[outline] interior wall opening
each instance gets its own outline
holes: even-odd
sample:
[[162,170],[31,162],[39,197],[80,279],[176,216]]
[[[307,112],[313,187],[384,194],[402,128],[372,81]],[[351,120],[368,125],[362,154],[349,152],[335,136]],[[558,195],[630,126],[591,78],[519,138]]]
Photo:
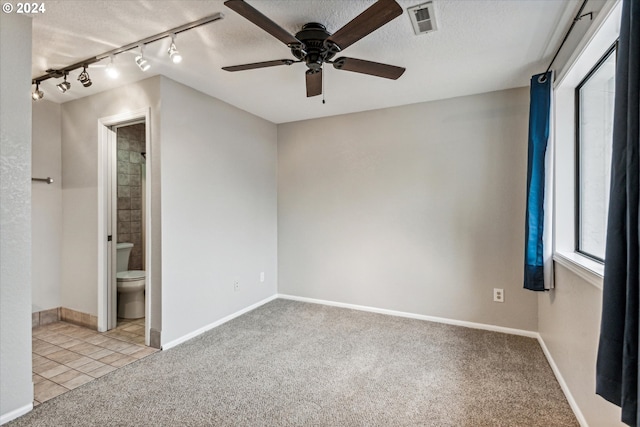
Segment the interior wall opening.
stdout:
[[115,126],[116,141],[115,184],[116,188],[112,211],[112,240],[116,242],[116,289],[115,316],[115,325],[111,322],[117,331],[139,344],[145,344],[146,273],[145,268],[147,256],[145,237],[146,231],[146,129],[145,121]]

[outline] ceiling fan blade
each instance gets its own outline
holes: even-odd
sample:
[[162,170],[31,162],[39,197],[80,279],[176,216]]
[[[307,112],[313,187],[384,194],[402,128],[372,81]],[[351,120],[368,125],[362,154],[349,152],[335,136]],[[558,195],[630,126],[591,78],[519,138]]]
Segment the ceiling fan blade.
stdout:
[[280,60],[276,60],[254,63],[232,66],[222,67],[223,70],[232,72],[239,71],[261,68],[283,65],[290,65],[295,62],[299,62],[300,61],[295,61],[288,59],[282,59]]
[[303,45],[300,41],[284,29],[247,3],[243,0],[227,0],[224,4],[231,9],[267,32],[284,43],[289,46],[296,45]]
[[396,80],[405,72],[406,68],[359,59],[342,57],[335,60],[333,63],[335,69],[356,72],[384,78]]
[[307,97],[311,97],[323,94],[322,93],[322,69],[318,69],[320,70],[316,72],[312,72],[312,70],[306,70],[306,81]]
[[402,15],[403,11],[399,4],[394,0],[379,0],[340,29],[330,36],[327,40],[329,44],[333,43],[343,50],[372,32],[376,30],[397,17]]

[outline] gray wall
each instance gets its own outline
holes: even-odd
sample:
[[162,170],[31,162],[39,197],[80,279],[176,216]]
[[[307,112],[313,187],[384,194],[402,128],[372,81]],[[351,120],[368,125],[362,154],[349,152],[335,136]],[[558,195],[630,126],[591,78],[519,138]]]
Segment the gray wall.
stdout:
[[[152,272],[155,300],[151,327],[162,331],[162,345],[170,342],[276,293],[277,276],[276,271],[276,126],[229,105],[163,77],[155,77],[141,82],[62,104],[63,209],[64,214],[62,306],[97,315],[97,122],[99,118],[151,106],[151,153],[147,153],[147,163],[152,169]],[[266,282],[259,283],[259,273],[266,272]],[[240,280],[240,291],[233,291],[233,282]]]
[[29,78],[31,65],[31,19],[13,14],[1,13],[0,18],[0,91],[2,95],[0,99],[0,228],[2,234],[0,248],[0,419],[7,420],[11,413],[20,413],[29,409],[33,398],[33,388],[31,378],[31,182],[31,115],[30,82]]
[[[528,112],[528,90],[523,88],[413,105],[278,125],[278,267],[280,293],[529,330],[537,330],[537,303],[535,294],[522,289],[522,279]],[[505,303],[492,303],[493,287],[505,289]]]
[[589,425],[595,427],[603,426],[612,427],[625,425],[620,422],[620,409],[595,394],[595,368],[600,326],[602,299],[602,291],[564,267],[556,263],[555,280],[555,288],[552,292],[540,294],[538,298],[539,322],[539,332],[583,414]]
[[60,307],[62,231],[62,200],[61,179],[62,175],[61,148],[61,105],[44,100],[33,103],[32,145],[32,173],[34,177],[44,178],[49,177],[53,178],[53,184],[35,182],[32,186],[32,311],[35,312]]
[[[277,132],[276,125],[168,79],[162,79],[162,210],[163,344],[172,341],[275,294],[277,290]],[[259,282],[260,272],[265,272],[265,282]],[[234,291],[233,282],[239,281],[239,291]]]

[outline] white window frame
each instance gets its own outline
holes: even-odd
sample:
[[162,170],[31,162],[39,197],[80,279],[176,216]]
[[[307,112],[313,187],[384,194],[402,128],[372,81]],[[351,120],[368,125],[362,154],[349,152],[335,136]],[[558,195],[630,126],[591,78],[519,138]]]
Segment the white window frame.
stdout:
[[621,0],[611,2],[606,2],[601,11],[596,15],[592,24],[566,65],[558,75],[554,87],[554,136],[555,140],[554,225],[554,261],[569,269],[593,285],[601,289],[604,270],[603,264],[583,255],[576,251],[576,200],[575,111],[575,89],[594,66],[619,38],[621,9]]
[[[576,89],[575,96],[577,109],[576,114],[576,161],[575,159],[577,173],[576,174],[576,222],[575,226],[576,244],[576,251],[585,256],[591,258],[600,263],[604,263],[604,253],[601,258],[599,254],[589,253],[587,249],[581,248],[582,236],[583,219],[586,215],[582,210],[586,207],[582,205],[583,196],[581,187],[583,178],[588,176],[588,173],[582,169],[583,152],[582,149],[586,139],[586,135],[581,135],[580,130],[582,123],[580,124],[583,105],[581,97],[581,91],[602,68],[605,62],[612,60],[617,61],[618,43],[617,39],[614,43],[598,62],[594,66],[586,77],[581,82]],[[605,191],[608,199],[608,193],[609,187],[605,187]],[[605,184],[610,184],[607,175]]]

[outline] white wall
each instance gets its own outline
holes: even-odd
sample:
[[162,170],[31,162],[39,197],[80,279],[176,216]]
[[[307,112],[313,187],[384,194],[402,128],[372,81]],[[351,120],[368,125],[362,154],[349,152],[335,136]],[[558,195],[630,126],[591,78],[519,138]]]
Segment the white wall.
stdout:
[[61,105],[44,100],[33,103],[32,148],[32,176],[40,178],[50,177],[54,180],[53,184],[34,182],[32,188],[32,311],[36,312],[61,306],[60,294],[62,237],[62,199],[61,180],[62,176],[61,147]]
[[1,13],[0,18],[0,121],[0,227],[1,231],[0,248],[0,422],[5,422],[31,409],[33,394],[31,375],[31,115],[30,82],[29,78],[31,65],[31,19],[14,14]]
[[[277,293],[277,201],[276,192],[277,136],[276,125],[168,79],[162,79],[162,209],[163,345],[273,295]],[[265,272],[265,282],[259,283],[260,272]],[[239,291],[234,291],[233,282],[239,280]]]
[[153,271],[154,306],[158,309],[152,317],[152,328],[160,330],[161,262],[160,171],[160,77],[153,77],[139,82],[62,104],[62,178],[63,234],[61,306],[97,316],[98,241],[98,119],[145,108],[151,109],[150,126],[151,130],[152,204],[152,245],[151,252]]
[[[523,88],[387,109],[278,125],[278,225],[279,293],[530,330],[537,329],[537,303],[535,294],[522,289],[528,112],[528,90]],[[506,303],[492,302],[493,287],[505,289]]]
[[589,283],[556,262],[555,281],[555,288],[552,292],[542,293],[538,296],[539,318],[539,332],[543,339],[588,424],[593,427],[605,427],[624,426],[620,421],[620,409],[595,394],[595,371],[602,305],[602,290]]

